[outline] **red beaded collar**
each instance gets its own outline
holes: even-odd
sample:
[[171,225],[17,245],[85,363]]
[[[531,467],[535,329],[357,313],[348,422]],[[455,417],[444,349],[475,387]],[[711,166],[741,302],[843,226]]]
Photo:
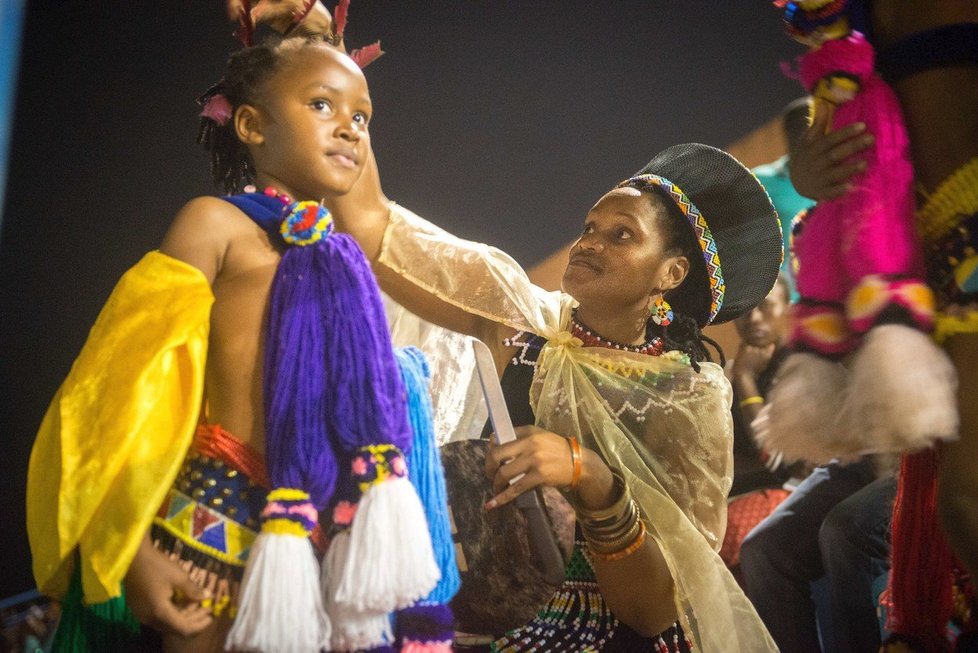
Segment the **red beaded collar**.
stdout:
[[620,343],[603,338],[578,321],[575,311],[571,321],[571,334],[582,341],[584,347],[600,347],[627,351],[647,355],[658,356],[664,353],[664,344],[661,338],[657,336],[640,345],[632,345]]

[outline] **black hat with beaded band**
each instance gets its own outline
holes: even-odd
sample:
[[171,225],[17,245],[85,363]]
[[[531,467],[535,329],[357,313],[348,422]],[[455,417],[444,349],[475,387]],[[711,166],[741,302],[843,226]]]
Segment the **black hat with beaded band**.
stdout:
[[704,144],[690,143],[672,146],[658,154],[634,176],[619,185],[649,190],[653,186],[660,188],[673,199],[686,219],[703,253],[703,259],[690,262],[692,266],[685,282],[668,293],[668,299],[674,310],[694,318],[700,327],[729,321],[758,305],[774,287],[783,258],[783,242],[779,218],[763,186],[747,168],[727,152]]

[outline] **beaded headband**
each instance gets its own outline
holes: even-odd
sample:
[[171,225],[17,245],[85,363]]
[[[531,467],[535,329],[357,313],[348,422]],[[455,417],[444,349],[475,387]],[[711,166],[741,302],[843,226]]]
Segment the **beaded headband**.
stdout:
[[725,284],[716,243],[705,218],[683,191],[676,184],[665,178],[654,174],[641,174],[623,181],[617,187],[633,187],[642,190],[648,190],[655,185],[667,192],[687,219],[695,234],[702,250],[711,292],[711,304],[708,322],[712,322],[721,308],[725,293]]

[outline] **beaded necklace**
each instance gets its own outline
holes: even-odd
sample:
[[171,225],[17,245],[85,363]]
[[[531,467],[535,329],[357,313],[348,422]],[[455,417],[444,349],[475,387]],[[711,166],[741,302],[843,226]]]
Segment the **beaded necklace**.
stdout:
[[572,335],[580,339],[585,347],[600,347],[614,349],[655,356],[661,355],[664,351],[664,344],[661,337],[654,337],[644,343],[637,345],[624,344],[604,338],[579,321],[577,317],[577,309],[572,312],[571,331]]
[[[272,186],[267,186],[262,192],[264,195],[278,199],[285,206],[291,205],[293,201],[289,195],[282,193]],[[257,193],[258,191],[257,186],[249,184],[242,189],[246,193]]]

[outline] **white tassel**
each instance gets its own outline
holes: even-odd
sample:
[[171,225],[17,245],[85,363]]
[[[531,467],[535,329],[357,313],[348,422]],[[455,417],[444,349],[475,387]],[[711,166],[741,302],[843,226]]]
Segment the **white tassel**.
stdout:
[[330,625],[324,609],[320,590],[318,562],[308,538],[294,535],[262,532],[257,537],[250,552],[243,580],[237,614],[225,644],[225,649],[262,653],[278,653],[317,652],[329,645]]
[[326,609],[333,626],[330,651],[343,651],[366,650],[393,643],[393,633],[389,616],[386,612],[368,611],[358,611],[351,606],[336,601],[335,597],[342,570],[349,565],[350,536],[348,531],[343,531],[333,538],[322,565],[322,576],[321,581]]
[[851,458],[858,454],[861,443],[839,429],[838,419],[847,382],[847,372],[842,365],[810,353],[794,353],[787,357],[779,369],[767,397],[765,405],[751,425],[755,439],[760,447],[772,454],[783,454],[785,462],[804,460],[814,463],[821,463],[836,458]]
[[909,452],[932,446],[936,441],[956,439],[958,431],[958,415],[956,397],[957,379],[954,367],[944,352],[925,334],[914,328],[902,325],[890,324],[874,327],[868,332],[850,367],[850,383],[840,419],[854,432],[862,435],[865,453]]
[[398,477],[389,479],[369,488],[362,496],[351,527],[349,559],[340,571],[341,576],[335,599],[359,611],[388,612],[406,607],[428,594],[440,580],[440,571],[435,559],[423,507],[413,486],[406,477]]

